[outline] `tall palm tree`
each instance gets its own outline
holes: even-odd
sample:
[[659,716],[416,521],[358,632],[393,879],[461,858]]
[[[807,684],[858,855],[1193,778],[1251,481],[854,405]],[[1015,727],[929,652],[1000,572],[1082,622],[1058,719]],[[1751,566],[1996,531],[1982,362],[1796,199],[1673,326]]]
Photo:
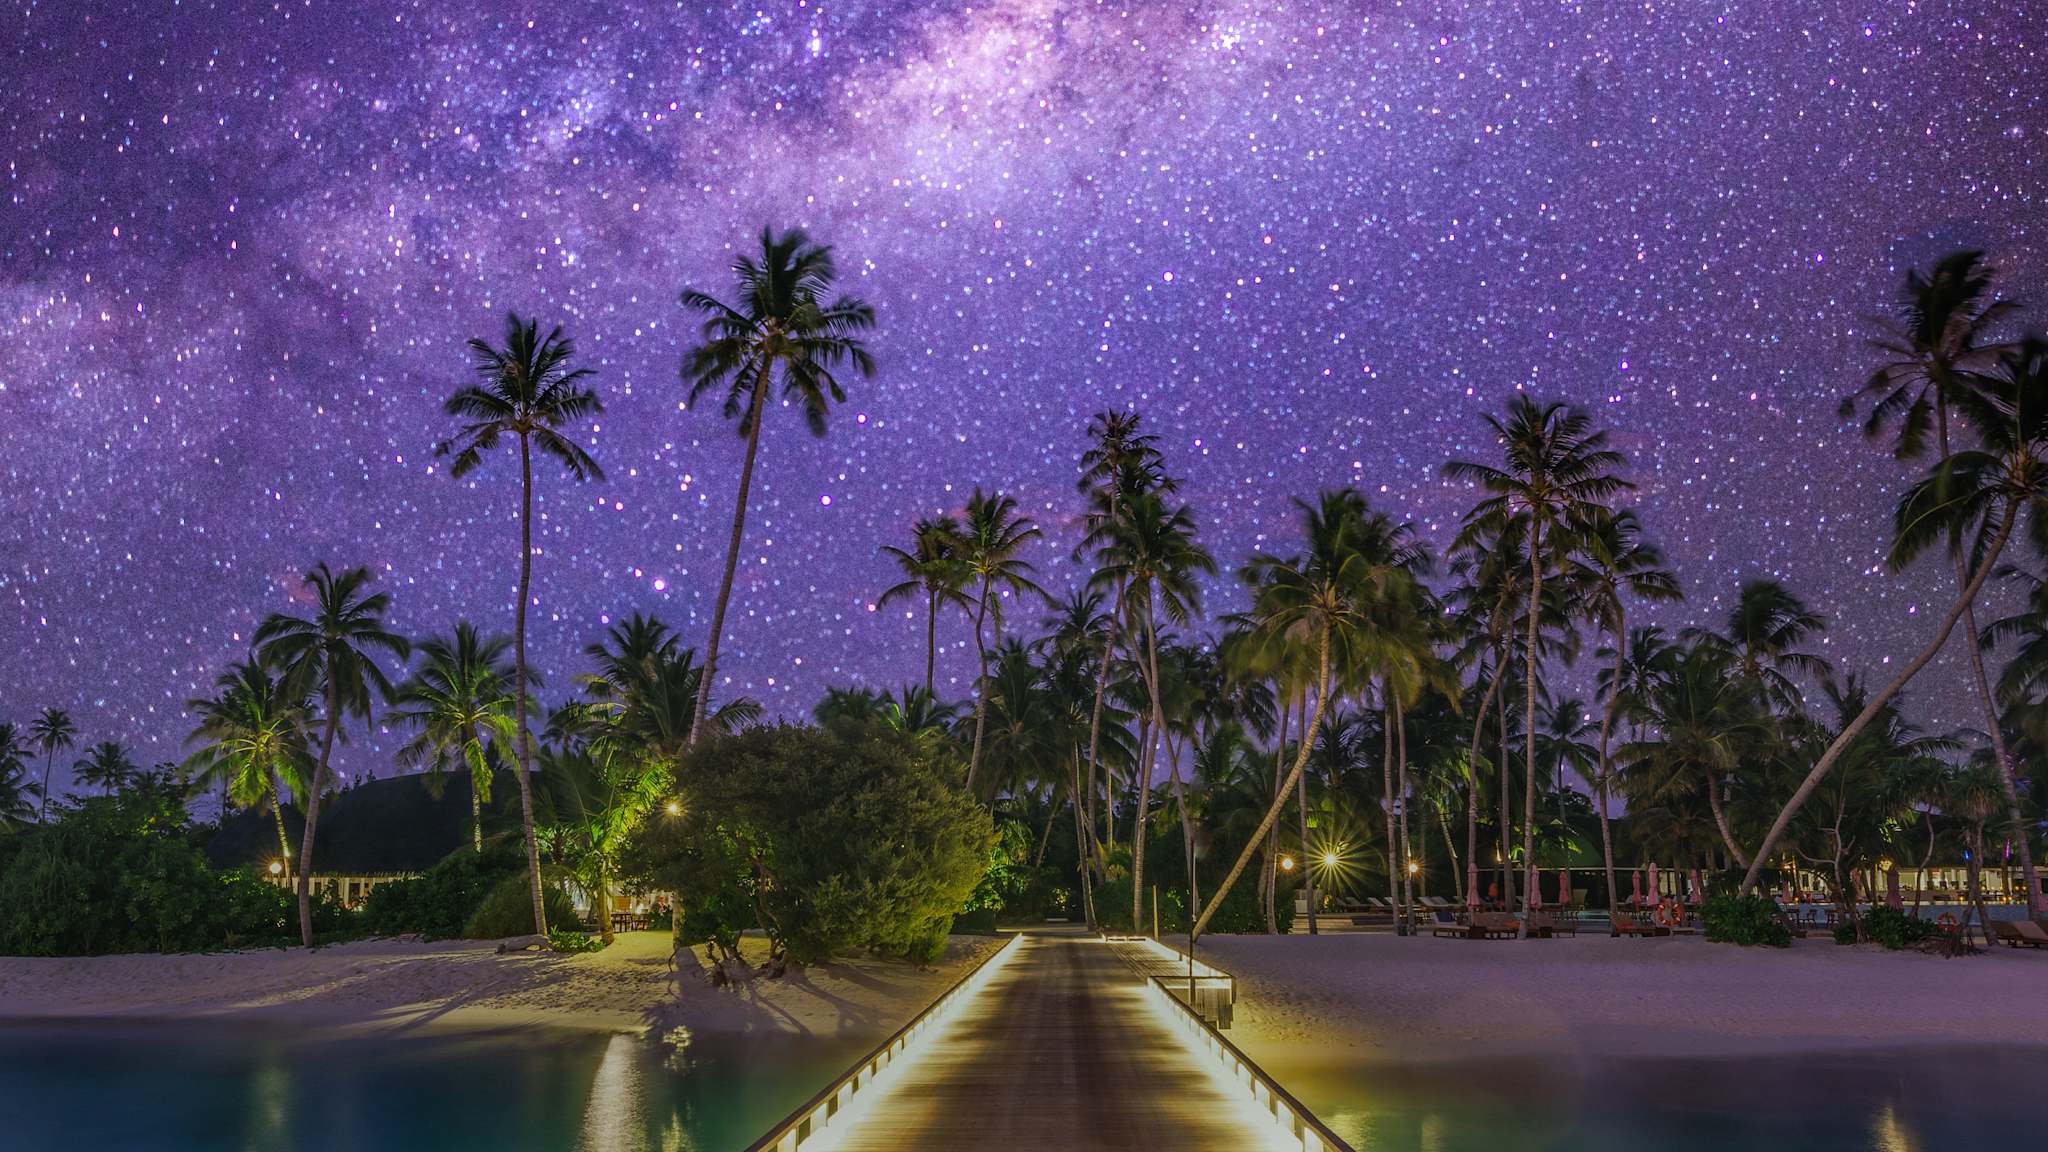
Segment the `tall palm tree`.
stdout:
[[0,832],[14,831],[24,825],[35,811],[34,799],[39,795],[39,787],[27,779],[28,770],[23,758],[29,750],[14,723],[0,723]]
[[959,553],[961,526],[950,516],[920,519],[913,528],[913,547],[908,550],[885,544],[880,550],[892,559],[905,579],[885,590],[877,600],[878,607],[922,594],[927,611],[926,693],[935,691],[936,624],[943,605],[968,606],[964,591],[966,575]]
[[1704,795],[1728,855],[1739,866],[1748,867],[1751,856],[1738,844],[1725,809],[1724,792],[1746,763],[1757,759],[1772,735],[1770,717],[1748,680],[1737,674],[1725,649],[1701,644],[1684,649],[1644,702],[1651,733],[1623,747],[1619,759],[1633,802],[1660,803],[1677,794]]
[[[1943,257],[1927,275],[1911,269],[1893,317],[1873,345],[1885,358],[1858,394],[1843,401],[1844,414],[1853,411],[1857,397],[1876,397],[1865,424],[1866,436],[1877,437],[1895,417],[1898,425],[1894,451],[1901,460],[1924,455],[1930,424],[1934,433],[1934,447],[1942,459],[1951,455],[1951,419],[1991,362],[2012,346],[1994,341],[1990,331],[2016,307],[2014,301],[1997,297],[1992,288],[1993,273],[1980,251],[1962,250]],[[2016,842],[2033,915],[2044,912],[2030,838],[2022,829],[2017,782],[1994,695],[1985,672],[1974,604],[1967,604],[1963,615],[1969,671],[2007,799],[2007,819]],[[1952,557],[1959,586],[1968,581],[1967,559],[1959,553]]]
[[78,731],[66,711],[53,707],[45,707],[31,724],[30,734],[37,748],[46,759],[38,794],[37,822],[44,822],[49,794],[49,781],[55,753],[72,747]]
[[307,728],[311,718],[304,696],[291,696],[274,674],[253,658],[234,665],[216,679],[216,694],[187,701],[186,707],[198,719],[186,742],[198,745],[183,766],[192,773],[195,790],[220,784],[229,800],[246,808],[269,807],[279,840],[281,865],[291,874],[292,852],[282,814],[283,796],[288,791],[305,803],[312,759],[307,746]]
[[[1370,667],[1390,657],[1371,621],[1375,599],[1411,596],[1408,574],[1362,548],[1367,505],[1354,490],[1324,494],[1314,506],[1296,501],[1305,518],[1306,549],[1298,558],[1286,559],[1264,554],[1255,555],[1241,575],[1255,591],[1256,643],[1268,646],[1309,647],[1315,652],[1315,672],[1311,685],[1314,702],[1303,731],[1314,732],[1321,723],[1331,692],[1331,668]],[[1278,786],[1262,820],[1192,926],[1191,939],[1198,937],[1279,818],[1289,792],[1296,790],[1312,749],[1312,741],[1303,739],[1287,777]]]
[[88,748],[87,755],[73,764],[74,779],[81,785],[99,789],[104,795],[111,795],[136,778],[139,770],[126,751],[117,741],[103,741]]
[[[1487,417],[1502,446],[1504,467],[1455,460],[1445,466],[1446,476],[1478,485],[1489,494],[1467,516],[1461,535],[1496,535],[1509,523],[1521,522],[1527,537],[1529,568],[1525,717],[1535,717],[1545,568],[1561,569],[1580,541],[1594,533],[1601,519],[1614,514],[1604,503],[1634,486],[1611,471],[1624,463],[1624,456],[1606,446],[1606,433],[1594,430],[1589,416],[1565,404],[1539,405],[1524,394],[1514,397],[1505,420]],[[1536,723],[1526,723],[1525,755],[1526,795],[1523,853],[1528,874],[1524,908],[1532,906],[1536,874],[1533,813],[1536,790]],[[1527,936],[1527,920],[1523,921],[1519,934]]]
[[2024,514],[2027,537],[2039,548],[2048,535],[2048,397],[2048,338],[2031,336],[2002,355],[1999,374],[1981,378],[1978,387],[1958,397],[1957,405],[1978,439],[1978,447],[1958,450],[1936,463],[1927,477],[1909,489],[1898,506],[1888,567],[1901,571],[1931,546],[1943,542],[1966,556],[1970,577],[1931,641],[1835,737],[1782,809],[1744,876],[1743,890],[1754,888],[1762,867],[1793,818],[1857,734],[1934,658],[1976,599]]
[[[1167,724],[1162,704],[1158,653],[1158,617],[1163,614],[1169,622],[1183,626],[1201,611],[1198,577],[1216,572],[1214,558],[1198,541],[1194,519],[1186,506],[1169,506],[1157,490],[1145,490],[1120,498],[1115,516],[1105,528],[1092,584],[1121,591],[1126,618],[1123,632],[1147,693],[1154,739],[1165,739]],[[1149,814],[1150,774],[1141,770],[1138,785],[1137,835],[1132,848],[1133,925],[1140,921],[1145,858],[1144,828]],[[1192,852],[1193,832],[1176,763],[1171,778],[1188,848]],[[1196,880],[1191,867],[1189,877],[1192,892]]]
[[[1654,602],[1672,602],[1684,599],[1675,575],[1666,566],[1661,548],[1643,538],[1640,522],[1633,510],[1625,509],[1599,519],[1582,542],[1586,612],[1597,630],[1612,638],[1612,647],[1598,654],[1611,656],[1608,683],[1619,685],[1630,657],[1627,603],[1630,598]],[[1606,891],[1612,901],[1616,883],[1609,809],[1612,771],[1611,740],[1614,725],[1625,698],[1619,691],[1608,693],[1601,713],[1593,787],[1600,826]]]
[[[562,432],[565,425],[602,413],[600,398],[586,384],[592,370],[570,367],[575,348],[557,327],[541,338],[536,320],[523,321],[508,314],[503,348],[473,338],[468,345],[480,383],[458,389],[444,405],[447,414],[463,422],[453,437],[437,446],[437,455],[453,454],[450,476],[461,479],[480,466],[484,455],[509,438],[516,442],[520,465],[520,564],[514,626],[514,684],[533,684],[527,661],[527,617],[531,592],[534,451],[555,459],[575,481],[603,480],[603,472],[588,452]],[[514,745],[536,934],[546,935],[538,845],[535,834],[530,776],[532,738],[527,716],[527,691],[513,691]]]
[[[398,753],[402,767],[424,768],[436,776],[458,766],[468,772],[470,785],[473,851],[482,852],[482,807],[489,801],[494,768],[516,744],[516,670],[506,659],[514,641],[505,635],[483,636],[470,621],[458,621],[451,636],[430,638],[416,645],[422,662],[397,690],[390,718],[416,731]],[[538,677],[529,678],[528,688],[537,687]]]
[[1797,646],[1826,630],[1826,619],[1808,608],[1800,598],[1777,581],[1760,579],[1744,582],[1728,616],[1725,634],[1693,627],[1680,632],[1684,641],[1720,647],[1733,656],[1735,673],[1756,683],[1765,697],[1777,708],[1790,709],[1800,700],[1800,689],[1792,674],[1818,679],[1833,671],[1825,658],[1797,650]]
[[[975,588],[975,635],[977,651],[978,682],[987,680],[990,642],[984,625],[994,624],[993,644],[1001,646],[1003,620],[1002,595],[1033,596],[1043,601],[1046,594],[1033,580],[1034,566],[1020,557],[1025,545],[1042,535],[1033,520],[1019,514],[1017,500],[1001,493],[985,493],[977,486],[967,505],[957,548],[970,585]],[[974,791],[981,759],[986,719],[986,690],[978,685],[973,743],[965,783],[970,794]]]
[[748,498],[770,392],[779,373],[781,395],[801,408],[812,435],[825,435],[829,405],[846,399],[834,370],[849,361],[864,378],[873,376],[874,362],[859,334],[874,327],[874,309],[858,298],[842,295],[826,303],[838,275],[830,246],[815,245],[801,229],[791,229],[777,236],[765,227],[760,235],[758,255],[739,254],[731,265],[738,301],[730,305],[694,288],[682,292],[682,306],[705,316],[701,343],[685,354],[681,372],[692,405],[708,390],[724,389],[723,417],[738,420],[737,430],[746,442],[728,550],[707,642],[695,718],[700,721],[706,713],[744,529]]
[[279,675],[287,698],[319,698],[322,711],[322,737],[304,796],[304,824],[299,851],[297,897],[302,943],[311,948],[313,939],[310,893],[310,874],[322,796],[329,783],[332,750],[346,715],[369,720],[374,698],[389,700],[394,688],[377,661],[382,657],[404,662],[410,654],[410,642],[383,627],[390,600],[387,593],[366,591],[374,578],[368,568],[358,567],[335,573],[322,561],[302,581],[313,597],[313,611],[305,618],[274,612],[261,623],[252,637],[261,662]]

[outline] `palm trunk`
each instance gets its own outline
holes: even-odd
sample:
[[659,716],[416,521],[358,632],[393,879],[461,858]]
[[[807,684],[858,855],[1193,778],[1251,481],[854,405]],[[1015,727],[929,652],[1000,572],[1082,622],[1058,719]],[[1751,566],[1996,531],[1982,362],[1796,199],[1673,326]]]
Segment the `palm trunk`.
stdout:
[[1398,803],[1394,775],[1395,742],[1393,713],[1387,681],[1382,677],[1380,683],[1382,706],[1383,749],[1382,766],[1387,877],[1390,903],[1395,908],[1397,936],[1400,931],[1400,853],[1396,838],[1396,807]]
[[1092,831],[1085,822],[1081,788],[1082,781],[1078,750],[1076,750],[1070,766],[1070,807],[1074,816],[1077,850],[1077,870],[1080,874],[1082,907],[1085,924],[1092,929],[1097,925],[1093,904],[1093,886],[1089,842]]
[[706,648],[691,726],[685,744],[694,745],[708,711],[708,700],[714,680],[723,627],[742,543],[747,503],[758,450],[761,427],[765,418],[764,403],[768,372],[757,372],[751,403],[747,440],[727,555]]
[[1153,731],[1149,716],[1141,726],[1142,741],[1138,758],[1137,803],[1131,835],[1132,851],[1132,914],[1134,933],[1144,935],[1143,909],[1144,867],[1149,815],[1150,780],[1154,766],[1153,753],[1158,733]]
[[37,820],[38,824],[46,823],[47,804],[49,796],[49,782],[53,766],[54,754],[54,746],[46,751],[46,764],[42,779],[38,805]]
[[[1087,824],[1091,841],[1094,834],[1100,727],[1107,683],[1126,587],[1119,583],[1104,639],[1091,710],[1087,767]],[[1109,843],[1113,846],[1114,818],[1113,801],[1105,801],[1110,827]],[[1109,788],[1109,775],[1105,771],[1102,775],[1102,787]]]
[[1477,886],[1477,870],[1479,859],[1477,852],[1478,816],[1478,757],[1485,719],[1502,679],[1504,646],[1496,645],[1494,674],[1490,679],[1475,714],[1466,767],[1467,803],[1466,858],[1472,876],[1465,881],[1467,906],[1476,906],[1481,901]]
[[1395,740],[1397,798],[1399,802],[1398,830],[1401,853],[1400,875],[1402,892],[1401,917],[1404,930],[1412,930],[1414,911],[1414,875],[1409,871],[1408,778],[1408,767],[1406,758],[1404,714],[1398,700],[1390,700],[1388,706],[1392,709]]
[[1513,861],[1511,849],[1512,824],[1511,735],[1509,730],[1506,697],[1504,693],[1496,702],[1499,743],[1499,783],[1500,793],[1499,846],[1502,908],[1511,908],[1515,899],[1516,885],[1513,873]]
[[1750,863],[1734,840],[1721,797],[1720,778],[1715,774],[1710,772],[1707,779],[1710,809],[1724,844],[1737,865],[1746,868]]
[[[1265,914],[1268,934],[1278,934],[1277,913],[1278,852],[1277,827],[1269,829],[1265,838]],[[1277,730],[1274,760],[1274,796],[1280,796],[1285,769],[1284,746],[1290,718],[1292,701],[1283,688],[1283,701]]]
[[529,438],[522,434],[520,445],[522,470],[521,551],[519,594],[515,614],[515,722],[517,729],[517,780],[521,803],[523,832],[529,868],[530,891],[536,936],[545,938],[547,931],[544,908],[541,872],[530,779],[530,734],[527,716],[528,676],[526,647],[528,602],[530,598],[532,540],[532,480]]
[[[1525,794],[1523,840],[1526,883],[1522,898],[1524,913],[1532,912],[1537,901],[1537,863],[1534,851],[1536,799],[1536,699],[1542,579],[1540,524],[1532,524],[1530,542],[1530,565],[1532,584],[1530,592],[1527,637],[1525,700]],[[1517,938],[1527,938],[1529,918],[1526,914],[1519,923]]]
[[1198,879],[1195,874],[1194,829],[1178,770],[1178,750],[1166,726],[1159,690],[1159,676],[1156,651],[1156,629],[1150,601],[1148,597],[1145,625],[1147,686],[1155,725],[1167,744],[1170,780],[1183,832],[1191,909],[1200,907]]
[[600,936],[607,947],[615,941],[615,935],[612,925],[612,911],[609,905],[609,886],[607,873],[601,867],[597,874],[595,900]]
[[[481,793],[488,784],[489,778],[488,759],[484,751],[481,734],[472,726],[471,738],[478,750],[478,760],[483,763],[470,765],[471,774],[472,832],[473,850],[480,854],[482,850],[481,821],[482,817],[482,802]],[[482,774],[480,779],[479,772],[480,767]]]
[[1769,859],[1793,818],[1832,768],[1844,749],[1854,740],[1884,706],[1939,653],[1965,611],[1974,603],[2012,532],[2018,509],[2017,503],[2008,500],[1999,527],[1978,568],[1943,621],[1933,641],[1916,656],[1884,690],[1867,702],[1863,710],[1836,736],[1781,811],[1748,866],[1740,890],[1746,893],[1756,887],[1760,870]]
[[[1301,866],[1303,875],[1307,930],[1310,935],[1319,935],[1317,915],[1318,900],[1314,861],[1309,842],[1308,831],[1306,788],[1307,776],[1305,772],[1294,775],[1294,786],[1296,797],[1300,851],[1302,855]],[[1312,735],[1304,732],[1300,747],[1306,751],[1312,748]]]
[[327,778],[332,749],[340,724],[339,695],[331,684],[327,693],[327,714],[320,755],[304,803],[305,821],[300,848],[299,870],[296,879],[296,895],[303,946],[310,948],[313,943],[310,884],[313,851],[322,790]]
[[1045,824],[1034,854],[1032,864],[1034,871],[1041,866],[1048,845],[1051,832],[1057,816],[1061,802],[1064,798],[1065,787],[1064,782],[1058,782],[1055,786],[1047,811]]
[[[1247,841],[1230,870],[1214,892],[1193,925],[1190,934],[1191,949],[1221,903],[1244,870],[1257,847],[1257,842],[1266,835],[1278,820],[1285,801],[1286,790],[1299,782],[1309,758],[1310,743],[1304,740],[1297,754],[1290,778],[1277,793],[1259,827]],[[1318,633],[1318,668],[1315,688],[1316,700],[1310,730],[1320,723],[1328,697],[1330,635],[1329,626],[1326,622]]]
[[1966,635],[1965,644],[1976,693],[1982,706],[2005,800],[2009,837],[2016,845],[2023,879],[2026,887],[2029,917],[2040,918],[2045,912],[2028,830],[2022,818],[2016,777],[2000,720],[1984,669],[1973,604],[1966,604],[1963,618]]
[[975,632],[978,661],[974,739],[965,785],[968,793],[973,795],[984,739],[987,698],[987,652],[984,634],[991,580],[984,577],[975,622]]
[[1614,865],[1609,809],[1609,782],[1612,770],[1610,743],[1614,721],[1619,707],[1622,690],[1621,684],[1628,653],[1628,640],[1625,613],[1618,609],[1615,620],[1616,650],[1612,688],[1607,705],[1603,710],[1599,739],[1599,778],[1596,790],[1603,856],[1603,867],[1609,908],[1613,908],[1616,898],[1616,875]]
[[292,855],[285,824],[282,818],[282,789],[281,784],[273,774],[271,803],[276,830],[280,845],[280,862],[287,870],[284,878],[289,885],[292,879],[291,866]]
[[940,604],[938,591],[933,590],[928,595],[927,636],[927,661],[925,685],[928,697],[934,696],[935,690],[936,622]]

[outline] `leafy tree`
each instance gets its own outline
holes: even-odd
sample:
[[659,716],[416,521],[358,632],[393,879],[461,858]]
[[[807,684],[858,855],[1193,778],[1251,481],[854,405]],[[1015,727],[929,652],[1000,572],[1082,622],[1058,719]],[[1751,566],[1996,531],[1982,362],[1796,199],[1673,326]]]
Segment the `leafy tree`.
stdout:
[[474,368],[484,382],[458,389],[444,405],[446,414],[463,422],[453,438],[437,446],[436,455],[453,455],[450,476],[460,480],[481,465],[483,456],[508,438],[516,441],[520,463],[520,565],[514,627],[514,663],[513,728],[523,831],[527,847],[536,936],[547,933],[530,779],[531,741],[525,686],[539,683],[526,662],[527,616],[531,593],[534,450],[554,459],[575,481],[604,480],[603,472],[588,452],[562,432],[565,425],[602,413],[602,403],[586,382],[593,374],[589,368],[569,368],[575,348],[557,327],[541,338],[537,323],[508,313],[504,347],[494,347],[480,338],[468,341]]
[[35,811],[35,801],[40,795],[38,786],[28,780],[24,756],[26,750],[17,727],[12,722],[0,722],[0,832],[12,831],[22,826]]
[[482,636],[470,622],[458,621],[451,635],[423,640],[417,647],[422,660],[411,676],[397,688],[390,719],[413,729],[415,734],[399,749],[398,762],[406,768],[426,768],[436,777],[459,766],[470,778],[473,851],[483,851],[482,808],[489,800],[494,769],[518,739],[514,700],[516,669],[505,660],[513,640],[503,635]]
[[306,787],[304,827],[300,844],[297,895],[302,944],[311,948],[314,936],[314,910],[311,895],[310,874],[322,794],[331,781],[330,765],[333,746],[347,715],[368,721],[375,698],[389,700],[394,689],[377,661],[384,656],[403,663],[410,653],[410,642],[385,628],[382,620],[390,605],[387,593],[366,591],[373,578],[368,568],[356,567],[336,574],[322,561],[302,581],[312,594],[314,610],[307,618],[273,613],[260,624],[253,637],[260,661],[278,674],[287,698],[319,698],[323,712],[321,744]]
[[699,721],[706,713],[743,534],[748,496],[770,394],[779,374],[782,396],[800,407],[812,435],[824,436],[830,404],[846,399],[834,370],[849,361],[863,377],[872,377],[875,364],[860,335],[874,326],[873,308],[857,298],[843,295],[825,302],[838,277],[831,247],[814,244],[801,229],[791,229],[778,236],[763,228],[757,255],[738,254],[731,265],[737,295],[730,305],[694,288],[682,292],[682,306],[705,316],[701,342],[685,354],[681,372],[692,405],[708,390],[724,390],[723,417],[738,420],[737,431],[746,441],[727,556],[714,609],[695,714]]

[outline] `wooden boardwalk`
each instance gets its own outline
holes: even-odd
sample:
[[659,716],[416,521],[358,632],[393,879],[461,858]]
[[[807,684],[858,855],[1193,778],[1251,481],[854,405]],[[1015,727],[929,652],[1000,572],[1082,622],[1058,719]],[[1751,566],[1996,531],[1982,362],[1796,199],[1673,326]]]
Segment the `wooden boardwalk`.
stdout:
[[979,994],[923,1044],[919,1057],[844,1127],[834,1126],[820,1146],[862,1152],[989,1147],[1011,1152],[1141,1149],[1145,1152],[1300,1150],[1202,1055],[1171,1029],[1138,975],[1101,939],[1076,932],[1029,933]]

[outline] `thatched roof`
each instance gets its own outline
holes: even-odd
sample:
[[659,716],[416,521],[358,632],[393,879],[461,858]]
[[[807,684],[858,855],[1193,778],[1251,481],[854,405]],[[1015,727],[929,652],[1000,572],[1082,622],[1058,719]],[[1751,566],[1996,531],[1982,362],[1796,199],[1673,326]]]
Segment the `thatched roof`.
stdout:
[[[470,782],[466,773],[450,773],[436,780],[418,774],[366,780],[328,795],[323,801],[314,849],[313,873],[317,875],[372,875],[422,872],[452,852],[471,844]],[[274,820],[267,809],[243,811],[227,818],[205,848],[215,867],[266,866],[279,852]],[[484,812],[485,837],[504,833],[507,822],[516,830],[517,790],[510,773],[499,772]],[[303,814],[289,802],[283,811],[287,832],[295,850],[301,841]]]

